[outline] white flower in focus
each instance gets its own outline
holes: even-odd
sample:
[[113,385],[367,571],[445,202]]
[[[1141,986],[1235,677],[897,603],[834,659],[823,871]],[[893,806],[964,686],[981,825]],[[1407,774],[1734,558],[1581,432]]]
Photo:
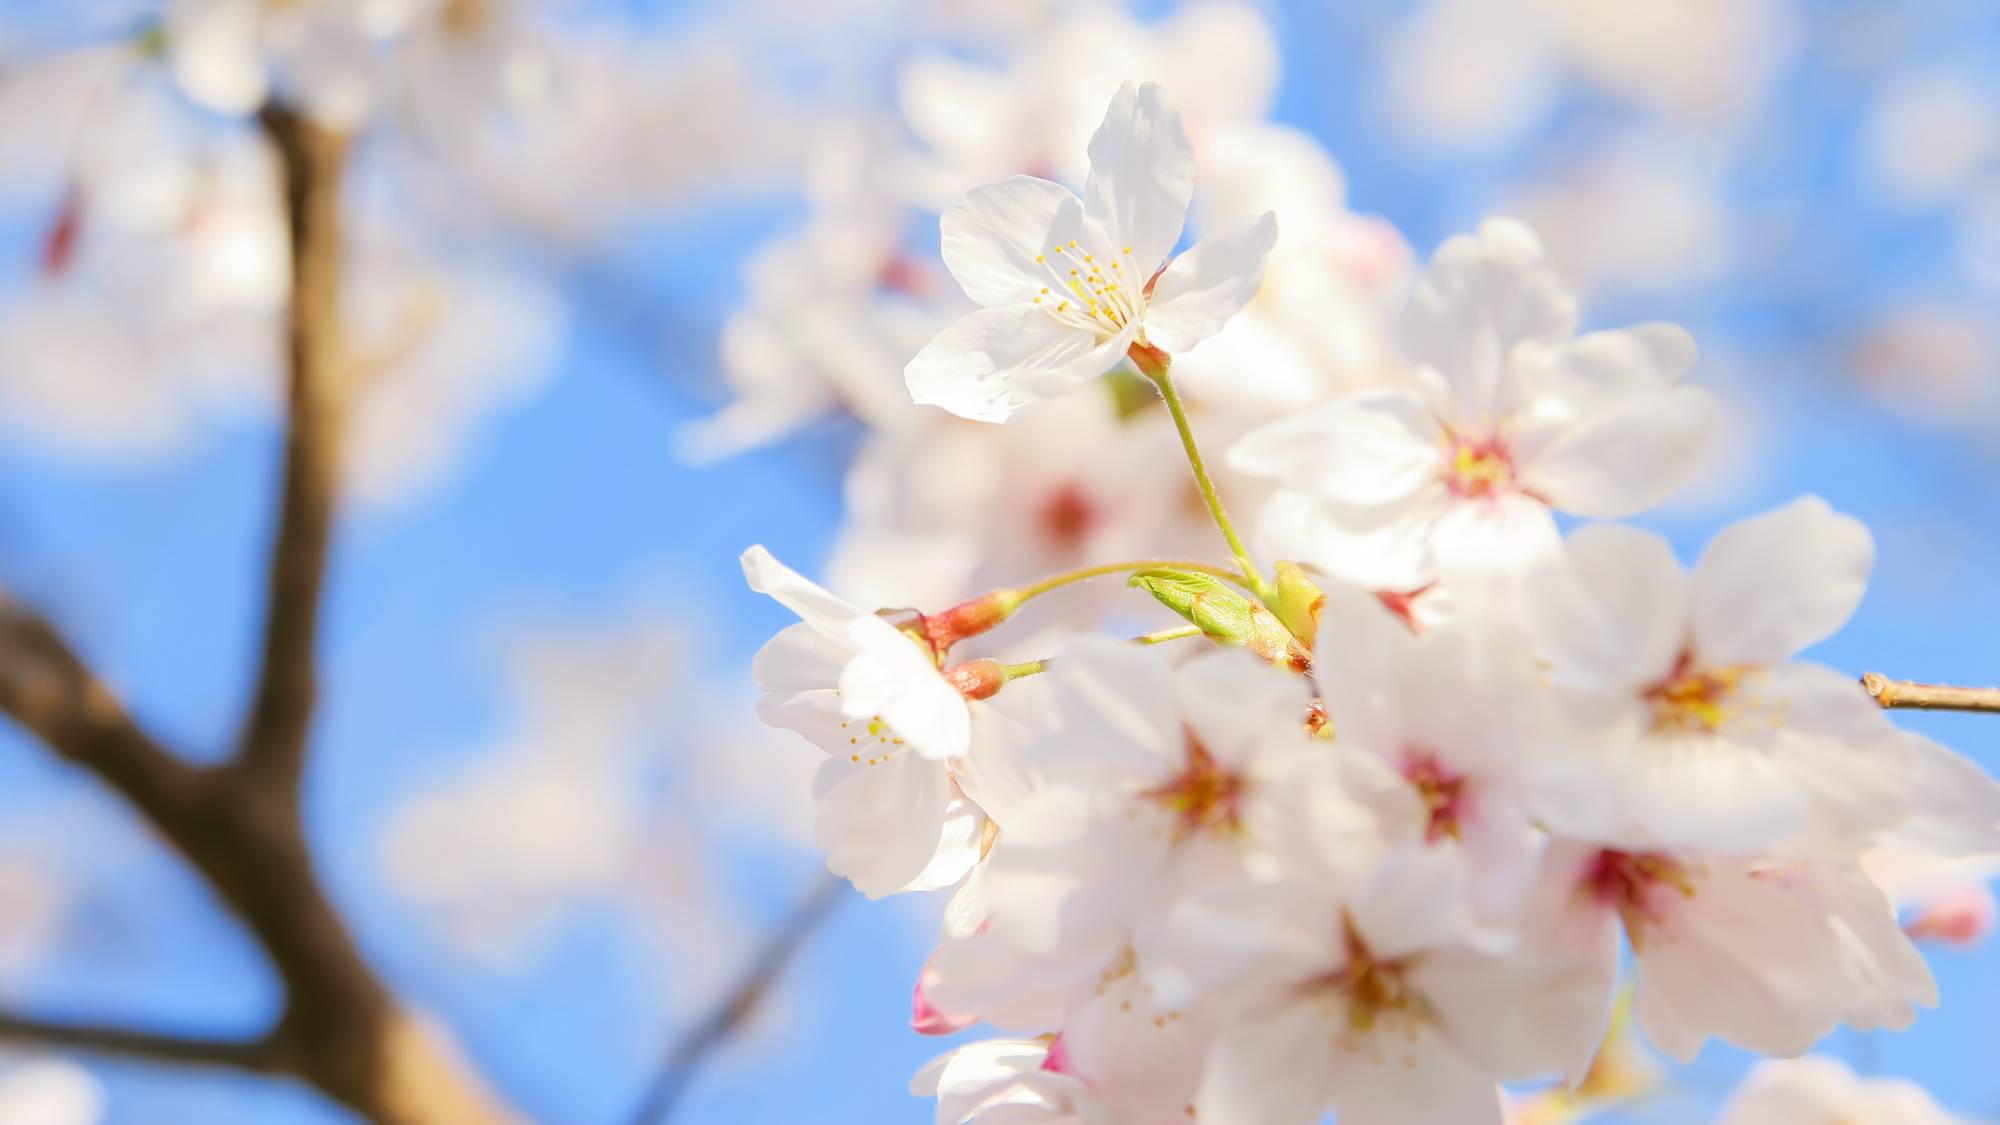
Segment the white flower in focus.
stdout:
[[1856,1076],[1843,1062],[1823,1055],[1769,1060],[1756,1065],[1719,1117],[1720,1125],[1947,1125],[1969,1125],[1968,1120],[1944,1111],[1922,1088],[1902,1079]]
[[[1565,567],[1551,567],[1528,583],[1529,627],[1549,668],[1558,704],[1579,731],[1566,771],[1583,800],[1554,800],[1547,810],[1554,831],[1639,846],[1684,846],[1748,852],[1791,838],[1792,846],[1853,854],[1867,834],[1896,828],[1917,809],[1929,809],[1930,778],[1965,774],[1949,750],[1901,734],[1853,678],[1793,656],[1842,627],[1861,599],[1873,560],[1873,539],[1863,525],[1810,496],[1727,529],[1716,537],[1691,574],[1683,571],[1664,539],[1615,524],[1588,527],[1569,537]],[[1988,781],[1976,776],[1955,784],[1969,819],[2000,807]]]
[[1003,421],[1026,405],[1066,394],[1118,366],[1135,344],[1178,353],[1213,335],[1257,292],[1264,258],[1276,240],[1276,219],[1269,214],[1220,227],[1167,265],[1181,234],[1193,190],[1194,157],[1177,114],[1157,84],[1122,87],[1090,145],[1091,167],[1083,201],[1058,184],[1024,175],[976,189],[942,216],[942,248],[947,267],[972,299],[985,307],[946,329],[909,363],[905,374],[913,399],[979,421]]
[[1852,860],[1786,862],[1661,851],[1630,851],[1560,840],[1549,848],[1528,914],[1539,942],[1594,970],[1608,996],[1618,970],[1620,929],[1633,948],[1637,982],[1634,1013],[1649,1042],[1683,1063],[1692,1059],[1709,1036],[1762,1054],[1797,1055],[1843,1022],[1857,1030],[1902,1029],[1914,1020],[1916,1006],[1936,1004],[1936,986],[1922,958],[1898,926],[1888,901]]
[[1239,441],[1229,452],[1232,465],[1311,498],[1319,518],[1300,520],[1295,506],[1283,510],[1295,551],[1286,552],[1368,585],[1414,590],[1444,573],[1519,574],[1556,549],[1558,538],[1551,510],[1601,517],[1629,515],[1661,501],[1690,475],[1714,425],[1715,402],[1707,392],[1678,382],[1694,358],[1694,345],[1684,330],[1662,323],[1575,337],[1576,308],[1529,230],[1509,220],[1490,220],[1477,235],[1452,238],[1441,247],[1400,320],[1401,347],[1413,370],[1402,386],[1350,394],[1270,424]]
[[804,619],[776,635],[756,656],[752,672],[764,693],[757,710],[766,723],[796,732],[828,754],[813,784],[819,804],[813,842],[828,852],[828,866],[870,897],[951,886],[961,880],[979,857],[986,816],[961,788],[949,762],[973,755],[976,741],[992,745],[1009,736],[1007,721],[984,706],[977,724],[967,700],[944,677],[918,643],[881,618],[842,601],[777,562],[762,547],[752,547],[742,558],[751,589],[771,595]]

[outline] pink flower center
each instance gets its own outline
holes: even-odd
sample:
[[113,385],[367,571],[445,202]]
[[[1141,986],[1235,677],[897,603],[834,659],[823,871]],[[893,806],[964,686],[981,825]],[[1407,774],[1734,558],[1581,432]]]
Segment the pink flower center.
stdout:
[[1475,440],[1454,435],[1449,439],[1450,461],[1445,476],[1446,487],[1455,495],[1466,498],[1486,498],[1516,490],[1516,468],[1509,452],[1496,436]]
[[1713,733],[1740,710],[1739,690],[1749,669],[1740,665],[1707,669],[1695,667],[1692,654],[1684,652],[1667,678],[1645,691],[1644,697],[1652,706],[1653,730],[1680,733]]
[[1332,995],[1343,1003],[1345,1029],[1357,1035],[1399,1026],[1412,1036],[1425,1023],[1433,1022],[1436,1014],[1426,999],[1412,988],[1406,977],[1417,958],[1378,959],[1356,927],[1351,916],[1343,913],[1342,932],[1345,960],[1339,969],[1312,979],[1302,986],[1305,991]]
[[1432,751],[1419,749],[1407,752],[1403,774],[1416,790],[1428,811],[1427,842],[1435,842],[1445,838],[1458,839],[1460,835],[1460,820],[1467,807],[1466,778],[1447,769]]
[[1696,889],[1690,870],[1677,860],[1659,853],[1633,853],[1608,849],[1600,851],[1584,868],[1578,891],[1603,907],[1617,911],[1635,952],[1642,952],[1649,932],[1665,924],[1666,909],[1674,892],[1685,898],[1692,898]]
[[1045,543],[1060,550],[1079,550],[1099,519],[1097,506],[1079,485],[1070,481],[1058,487],[1045,498],[1036,514],[1036,526]]
[[1180,774],[1163,785],[1142,792],[1139,796],[1162,806],[1175,816],[1175,840],[1183,840],[1200,833],[1233,834],[1241,829],[1240,803],[1246,788],[1243,778],[1221,767],[1191,730],[1185,734],[1186,751],[1185,766]]

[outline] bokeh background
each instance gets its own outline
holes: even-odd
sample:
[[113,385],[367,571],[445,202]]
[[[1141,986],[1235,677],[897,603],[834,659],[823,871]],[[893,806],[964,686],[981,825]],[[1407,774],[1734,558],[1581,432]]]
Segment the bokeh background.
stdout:
[[[707,424],[745,381],[723,328],[746,311],[796,309],[803,327],[775,367],[801,370],[853,324],[821,306],[820,275],[757,280],[770,247],[833,222],[868,223],[882,192],[923,193],[919,129],[940,111],[910,75],[941,60],[999,68],[1038,56],[1077,19],[1126,20],[1144,52],[1080,50],[1005,91],[1020,106],[1102,103],[1125,78],[1197,85],[1313,137],[1339,162],[1349,209],[1390,222],[1417,255],[1497,212],[1529,220],[1580,291],[1592,327],[1667,318],[1692,328],[1730,421],[1700,480],[1647,521],[1691,556],[1719,525],[1810,490],[1868,522],[1880,544],[1876,580],[1854,624],[1815,655],[1840,669],[1964,683],[2000,681],[2000,490],[2000,8],[1981,0],[1465,0],[1106,5],[948,0],[495,3],[509,33],[487,71],[416,52],[374,111],[350,185],[350,318],[383,363],[362,414],[327,606],[325,697],[308,783],[310,829],[324,875],[369,956],[400,994],[449,1022],[479,1066],[537,1121],[597,1125],[629,1115],[671,1038],[714,1002],[762,934],[819,875],[805,790],[815,752],[755,727],[747,659],[788,615],[742,588],[736,554],[755,541],[812,574],[824,571],[847,513],[842,481],[870,429],[807,377],[771,437]],[[249,689],[277,455],[275,316],[283,301],[271,186],[254,131],[127,47],[159,25],[161,5],[0,0],[0,585],[56,618],[152,728],[191,753],[221,754]],[[0,727],[0,994],[47,1013],[247,1033],[272,1016],[280,993],[252,944],[118,802],[10,727]],[[903,1091],[910,1072],[944,1046],[908,1030],[910,986],[931,942],[938,901],[842,902],[753,1025],[702,1076],[679,1115],[687,1122],[918,1122],[931,1110]],[[0,1064],[0,1122],[335,1122],[346,1118],[302,1090],[253,1078],[8,1052]],[[1945,1002],[1902,1036],[1834,1036],[1823,1048],[1866,1072],[1913,1077],[1960,1114],[2000,1117],[2000,974],[1993,950],[1932,949]],[[1703,1120],[1748,1063],[1713,1047],[1654,1099],[1604,1120]],[[1902,720],[2000,769],[2000,720],[1919,715]],[[896,225],[913,257],[935,254],[935,227]],[[1235,36],[1176,33],[1222,8]]]

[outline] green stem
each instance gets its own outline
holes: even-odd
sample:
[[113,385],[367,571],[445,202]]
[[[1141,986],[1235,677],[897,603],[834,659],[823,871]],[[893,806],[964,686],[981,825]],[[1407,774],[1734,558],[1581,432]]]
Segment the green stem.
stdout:
[[1255,583],[1244,575],[1228,568],[1204,563],[1179,560],[1131,560],[1081,568],[1056,574],[1025,586],[1013,588],[1009,593],[1014,606],[1038,596],[1075,583],[1102,576],[1163,568],[1179,569],[1204,574],[1255,590]]
[[1150,645],[1201,636],[1204,630],[1194,625],[1185,625],[1179,627],[1169,628],[1151,632],[1132,638],[1133,644]]
[[1045,658],[1031,661],[1002,665],[1002,671],[1006,681],[1010,681],[1045,672],[1050,662]]
[[1183,404],[1171,377],[1169,357],[1156,349],[1134,345],[1129,356],[1141,372],[1154,383],[1167,407],[1176,427],[1198,487],[1215,523],[1229,546],[1250,589],[1261,599],[1268,601],[1273,592],[1257,568],[1228,514],[1204,464]]

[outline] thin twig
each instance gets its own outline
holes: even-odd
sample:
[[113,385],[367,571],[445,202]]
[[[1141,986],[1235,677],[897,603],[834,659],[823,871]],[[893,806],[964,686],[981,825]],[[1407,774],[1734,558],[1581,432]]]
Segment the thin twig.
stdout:
[[280,161],[291,249],[292,291],[287,320],[288,380],[286,444],[281,504],[271,547],[262,654],[252,705],[239,736],[239,758],[247,770],[274,773],[282,786],[297,786],[317,697],[316,655],[321,596],[338,497],[347,391],[340,324],[340,280],[342,257],[339,190],[349,142],[342,133],[319,125],[275,102],[264,109],[259,117]]
[[243,1070],[258,1073],[276,1073],[282,1069],[282,1052],[275,1038],[267,1036],[246,1040],[236,1040],[149,1032],[113,1026],[54,1021],[0,1011],[0,1040],[39,1047],[66,1049],[102,1055]]
[[1860,679],[1865,689],[1884,708],[2000,713],[2000,688],[1985,688],[1927,684],[1893,680],[1876,673],[1865,673]]
[[829,916],[832,908],[844,898],[845,880],[827,875],[821,879],[768,935],[736,983],[709,1014],[674,1041],[639,1106],[629,1120],[632,1125],[654,1125],[667,1119],[709,1055],[747,1022],[805,942]]

